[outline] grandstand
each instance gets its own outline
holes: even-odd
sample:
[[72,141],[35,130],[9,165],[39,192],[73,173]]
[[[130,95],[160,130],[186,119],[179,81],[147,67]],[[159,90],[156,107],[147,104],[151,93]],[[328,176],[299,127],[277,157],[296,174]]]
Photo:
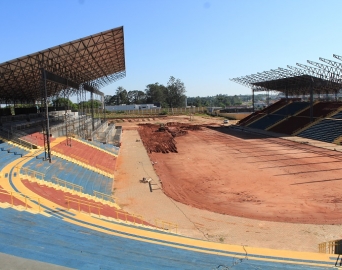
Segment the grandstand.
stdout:
[[[50,101],[55,97],[75,95],[81,105],[88,93],[93,105],[94,95],[102,97],[101,87],[125,76],[124,38],[122,26],[0,64],[0,101],[12,107],[0,109],[0,220],[0,248],[2,263],[10,268],[18,268],[24,264],[28,269],[31,264],[38,270],[40,264],[33,264],[32,261],[63,267],[82,269],[228,269],[283,269],[325,269],[339,263],[339,254],[329,254],[322,245],[318,253],[318,244],[308,250],[284,246],[274,250],[274,241],[270,246],[252,247],[236,239],[213,241],[200,228],[212,219],[206,217],[223,218],[212,205],[226,205],[214,196],[210,196],[211,189],[207,189],[207,196],[196,194],[203,171],[213,172],[214,166],[208,168],[209,161],[200,158],[203,143],[197,145],[198,149],[187,148],[171,154],[170,160],[176,157],[175,166],[169,166],[170,174],[163,176],[163,185],[156,184],[165,154],[146,153],[136,129],[122,137],[123,128],[107,121],[103,110],[92,107],[88,110],[81,106],[77,112],[67,107],[50,107]],[[240,121],[240,126],[246,129],[277,132],[276,127],[280,126],[279,132],[289,134],[297,133],[315,139],[315,126],[331,133],[330,137],[319,136],[329,142],[336,141],[341,134],[332,130],[340,118],[340,103],[302,101],[298,96],[281,100],[277,103]],[[202,135],[186,138],[184,131],[182,140],[197,141],[204,135],[206,157],[209,149],[226,154],[221,144],[232,148],[237,146],[240,153],[246,149],[242,143],[238,147],[236,141],[253,140],[242,131],[235,129],[236,140],[213,127],[203,127],[204,132],[197,126],[188,130],[192,136],[197,132]],[[177,202],[187,197],[206,204],[207,210],[194,209],[190,205],[185,212],[181,205],[164,194],[161,188],[172,197],[170,190],[182,193]],[[173,182],[182,181],[178,186],[167,185],[167,178],[186,168],[187,161],[199,168],[187,173],[185,177],[175,177]],[[123,203],[116,196],[115,189],[123,189],[132,178],[137,189],[121,193],[128,197]],[[143,171],[154,179],[148,192],[142,192],[143,184],[137,182]],[[182,159],[184,153],[192,150],[199,152],[191,155],[198,160]],[[194,178],[198,182],[188,190],[183,190],[185,184]],[[192,236],[185,223],[198,233],[202,233],[202,238]],[[195,215],[205,217],[206,221],[192,222]],[[262,141],[271,145],[279,143],[262,137]],[[243,212],[243,208],[235,207],[233,216]],[[160,214],[161,218],[145,215],[152,212]],[[297,123],[296,119],[305,119],[299,125],[282,123]],[[239,229],[247,225],[243,222],[238,222]],[[137,211],[131,211],[135,201]],[[327,222],[338,222],[338,217]],[[229,222],[220,222],[225,228]],[[48,266],[41,263],[41,270]],[[150,162],[160,158],[161,162]],[[258,218],[247,217],[258,222]],[[285,146],[296,148],[295,144]],[[26,105],[19,109],[18,104]],[[267,215],[262,221],[270,219]],[[179,141],[178,148],[183,144]],[[254,238],[246,235],[247,239]]]

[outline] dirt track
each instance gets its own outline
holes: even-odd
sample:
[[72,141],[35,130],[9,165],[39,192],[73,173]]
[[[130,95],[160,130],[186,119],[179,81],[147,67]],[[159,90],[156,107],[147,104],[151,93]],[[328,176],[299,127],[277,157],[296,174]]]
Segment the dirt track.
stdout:
[[[158,175],[162,182],[164,192],[177,201],[202,209],[213,211],[224,214],[263,220],[299,223],[322,224],[342,224],[342,201],[338,184],[340,183],[342,153],[337,152],[276,138],[263,138],[259,136],[233,130],[226,127],[204,128],[197,130],[187,130],[187,135],[176,137],[170,137],[175,141],[176,151],[158,152],[148,148],[150,158]],[[141,127],[140,136],[147,146],[147,140],[152,140],[156,146],[157,137],[153,137],[155,129],[150,126]]]

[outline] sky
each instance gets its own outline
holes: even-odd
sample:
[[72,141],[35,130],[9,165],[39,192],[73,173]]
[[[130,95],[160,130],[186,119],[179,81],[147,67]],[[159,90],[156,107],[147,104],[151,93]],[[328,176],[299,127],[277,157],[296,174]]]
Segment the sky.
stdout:
[[290,65],[294,66],[298,63],[307,64],[307,60],[319,62],[319,57],[335,60],[333,54],[342,55],[342,37],[341,33],[342,23],[342,1],[337,0],[154,0],[0,0],[0,63],[106,30],[122,26],[124,30],[126,77],[100,89],[105,95],[114,95],[117,88],[121,86],[128,90],[145,90],[146,85],[157,82],[166,85],[171,75],[185,83],[187,97],[202,96],[251,94],[251,89],[229,80],[232,78],[239,77]]

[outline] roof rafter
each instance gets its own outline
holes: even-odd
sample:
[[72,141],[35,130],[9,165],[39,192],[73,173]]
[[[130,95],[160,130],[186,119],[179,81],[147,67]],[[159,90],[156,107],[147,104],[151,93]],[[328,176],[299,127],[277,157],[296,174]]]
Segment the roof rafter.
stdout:
[[[100,95],[104,94],[99,89],[117,80],[122,78],[126,75],[125,66],[124,38],[123,27],[119,27],[102,32],[41,51],[5,62],[0,64],[0,101],[6,100],[10,103],[27,102],[33,102],[40,99],[42,84],[42,76],[40,71],[42,68],[66,80],[75,82],[75,85],[89,85],[95,94]],[[64,86],[49,82],[47,85],[47,90],[48,96],[56,96],[60,92],[75,94],[79,92],[79,89]]]

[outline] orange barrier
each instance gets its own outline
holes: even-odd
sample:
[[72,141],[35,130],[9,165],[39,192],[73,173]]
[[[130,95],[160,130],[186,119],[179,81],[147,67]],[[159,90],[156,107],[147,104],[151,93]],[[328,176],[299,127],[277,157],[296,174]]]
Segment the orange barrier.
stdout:
[[168,222],[163,220],[157,219],[155,219],[155,223],[156,227],[158,227],[164,230],[168,230],[168,231],[172,232],[173,228],[175,231],[175,233],[178,233],[178,225],[174,223]]
[[74,202],[78,204],[78,210],[80,213],[81,209],[81,205],[88,206],[89,214],[93,213],[91,211],[91,207],[98,209],[98,215],[100,216],[101,213],[100,212],[102,208],[99,205],[93,204],[83,200],[74,198],[73,197],[65,196],[67,203],[68,207],[68,211],[70,211],[70,202]]

